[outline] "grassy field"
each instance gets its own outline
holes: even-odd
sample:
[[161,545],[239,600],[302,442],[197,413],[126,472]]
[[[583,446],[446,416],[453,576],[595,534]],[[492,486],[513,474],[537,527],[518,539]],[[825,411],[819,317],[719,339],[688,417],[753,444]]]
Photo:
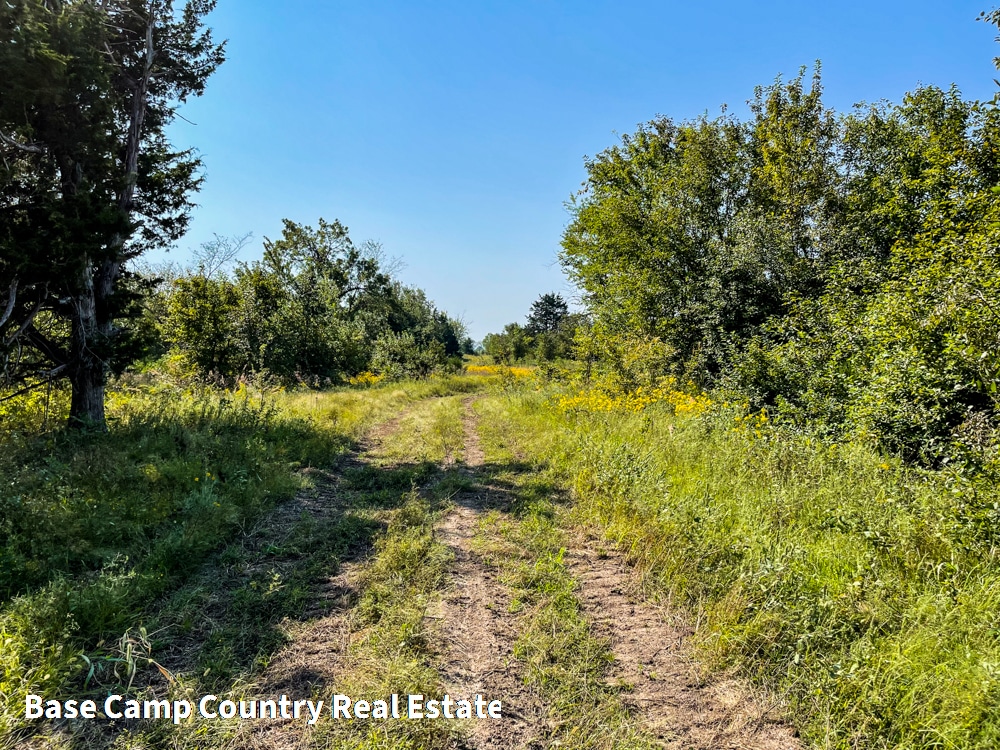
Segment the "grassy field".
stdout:
[[992,481],[975,482],[952,472],[917,472],[859,445],[832,445],[767,426],[766,418],[719,407],[678,418],[674,404],[654,403],[642,408],[587,407],[567,395],[526,390],[508,395],[494,420],[505,420],[521,451],[572,493],[572,524],[592,527],[627,553],[649,595],[684,605],[698,624],[698,639],[705,662],[716,668],[733,668],[777,690],[790,701],[791,715],[810,745],[819,748],[993,748],[1000,744],[1000,571],[995,543],[998,494]]
[[[691,621],[703,670],[740,674],[782,698],[807,746],[819,748],[991,748],[1000,745],[1000,574],[994,539],[1000,497],[993,482],[948,471],[918,471],[857,444],[831,444],[773,426],[765,416],[670,391],[619,397],[543,383],[528,373],[491,372],[489,377],[455,377],[322,392],[211,391],[136,381],[120,383],[109,405],[114,427],[108,434],[80,435],[53,429],[65,407],[62,394],[7,404],[1,454],[0,689],[3,699],[0,748],[23,736],[23,695],[100,696],[112,689],[175,696],[215,693],[236,699],[286,689],[319,690],[322,679],[295,677],[296,648],[320,642],[337,664],[331,689],[364,697],[442,689],[434,605],[448,585],[452,553],[435,531],[461,493],[501,493],[510,507],[481,513],[474,541],[477,558],[503,588],[515,629],[511,655],[524,682],[544,702],[545,741],[576,748],[651,747],[658,743],[625,701],[629,686],[608,683],[614,652],[594,631],[579,603],[580,585],[566,559],[583,531],[626,556],[645,600],[668,603]],[[109,731],[95,724],[49,734],[48,747],[228,747],[262,741],[238,721],[210,723],[138,723]],[[309,737],[310,746],[329,748],[447,748],[465,731],[450,722],[345,722],[322,719]],[[470,413],[474,415],[485,463],[474,470],[465,468]]]
[[[131,682],[140,668],[153,668],[150,653],[168,648],[157,634],[166,613],[180,613],[182,631],[198,608],[197,595],[183,602],[183,586],[211,559],[220,568],[240,566],[246,542],[265,513],[311,483],[306,467],[327,467],[355,446],[364,431],[420,400],[482,388],[481,379],[457,377],[329,392],[223,392],[157,383],[122,383],[108,401],[113,427],[108,434],[80,435],[57,430],[66,407],[64,394],[7,403],[0,443],[0,474],[4,489],[0,497],[0,696],[0,732],[7,736],[23,722],[24,696],[30,692],[49,696]],[[218,644],[237,642],[237,649],[210,647],[198,656],[203,668],[228,679],[275,645],[269,625],[303,604],[304,583],[335,560],[366,529],[349,517],[317,544],[317,529],[296,530],[308,564],[262,599],[262,581],[248,581],[238,593],[236,609],[246,622],[230,623],[238,634],[255,633],[248,641],[223,630],[214,637]]]

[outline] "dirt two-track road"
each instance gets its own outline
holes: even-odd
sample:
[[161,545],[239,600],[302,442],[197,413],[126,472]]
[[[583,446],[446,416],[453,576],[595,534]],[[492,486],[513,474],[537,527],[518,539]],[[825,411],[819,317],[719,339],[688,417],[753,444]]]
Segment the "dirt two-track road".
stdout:
[[[672,750],[798,750],[800,742],[782,718],[782,705],[730,676],[709,675],[696,658],[693,623],[686,613],[647,598],[623,555],[596,530],[573,520],[571,498],[548,499],[560,489],[536,482],[540,470],[519,454],[518,439],[490,397],[458,394],[421,399],[370,429],[358,447],[328,471],[310,471],[312,488],[278,507],[242,541],[240,565],[209,565],[184,600],[200,602],[195,626],[159,658],[159,665],[179,678],[166,692],[187,684],[192,695],[207,688],[236,700],[286,695],[328,699],[336,693],[369,698],[414,692],[502,701],[502,718],[413,721],[324,718],[312,724],[296,719],[126,726],[80,731],[57,726],[22,745],[31,748],[342,748],[434,750],[490,750],[526,748],[668,748]],[[308,580],[300,614],[282,619],[274,648],[253,658],[229,683],[195,683],[214,677],[203,666],[216,633],[247,618],[236,593],[262,580]],[[314,550],[336,550],[328,567],[316,567]]]
[[[455,696],[482,695],[503,700],[503,719],[467,722],[446,742],[451,747],[476,749],[616,746],[613,733],[603,740],[570,735],[544,686],[532,680],[517,652],[524,621],[501,569],[477,542],[493,528],[517,523],[515,494],[509,483],[493,481],[495,470],[482,446],[475,398],[453,399],[461,421],[461,444],[450,444],[438,468],[464,479],[433,527],[436,540],[451,552],[446,577],[437,597],[427,603],[423,622],[429,642],[428,657],[440,677],[440,691]],[[689,644],[693,631],[684,614],[642,598],[634,576],[619,553],[600,542],[594,531],[570,528],[566,531],[571,542],[563,559],[575,583],[574,596],[592,637],[605,645],[611,656],[603,666],[605,684],[613,686],[632,726],[630,737],[643,736],[643,746],[698,750],[791,750],[801,747],[792,730],[780,722],[780,706],[731,677],[706,677]],[[339,597],[343,605],[298,631],[263,676],[264,691],[298,690],[321,683],[324,691],[335,690],[352,639],[347,612],[366,563],[363,558],[343,566],[337,577],[328,582],[323,596]],[[402,455],[398,445],[409,442],[403,432],[414,428],[409,411],[372,431],[356,461],[387,465],[414,457]],[[298,723],[286,722],[243,737],[244,747],[315,747],[330,744]],[[310,684],[295,685],[296,675]]]

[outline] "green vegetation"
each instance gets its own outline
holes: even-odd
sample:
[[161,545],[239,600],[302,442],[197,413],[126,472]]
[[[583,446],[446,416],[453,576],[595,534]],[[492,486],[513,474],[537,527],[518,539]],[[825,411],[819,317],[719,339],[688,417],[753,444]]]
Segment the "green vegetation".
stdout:
[[[709,665],[738,668],[784,695],[807,741],[828,747],[991,747],[997,742],[993,666],[1000,657],[996,647],[995,485],[964,473],[915,469],[856,443],[833,444],[771,424],[765,415],[716,404],[694,410],[668,400],[624,404],[574,400],[564,386],[541,389],[531,380],[507,383],[504,392],[477,405],[491,482],[511,488],[512,514],[483,516],[478,540],[485,561],[497,567],[519,617],[516,655],[550,707],[554,736],[567,747],[643,746],[643,729],[621,705],[622,689],[603,681],[610,652],[588,632],[563,555],[575,528],[589,526],[626,553],[649,597],[669,599],[700,613],[697,641]],[[98,444],[114,459],[100,463],[87,436],[15,434],[8,440],[16,461],[36,468],[17,479],[36,524],[22,520],[8,540],[7,556],[37,576],[2,607],[4,694],[14,698],[30,689],[55,694],[134,683],[140,690],[156,673],[154,664],[183,648],[183,677],[171,688],[181,694],[254,695],[262,672],[288,640],[288,621],[307,623],[317,617],[317,585],[367,547],[375,556],[357,574],[346,626],[354,633],[339,687],[366,697],[410,689],[431,693],[438,683],[424,613],[444,580],[448,554],[434,538],[431,524],[470,480],[459,472],[438,471],[462,451],[461,395],[484,381],[468,377],[341,391],[261,394],[177,393],[134,392],[111,402],[116,428]],[[398,432],[366,464],[344,467],[334,514],[267,521],[266,509],[302,485],[293,468],[332,460],[370,425],[399,414]],[[316,733],[332,746],[446,747],[454,730],[447,724],[323,722]],[[237,723],[168,725],[154,722],[128,730],[133,741],[161,744],[200,730],[199,743],[220,747],[243,731]],[[90,512],[87,487],[93,500],[116,497],[115,515]],[[169,523],[143,512],[170,506]],[[237,461],[255,468],[243,478],[231,473]],[[191,441],[198,453],[177,453],[177,441]],[[35,446],[53,440],[50,456],[38,456]],[[5,716],[8,731],[19,723],[13,711]]]
[[[510,515],[494,512],[482,518],[477,542],[486,562],[499,568],[502,582],[510,588],[513,609],[520,613],[519,634],[514,654],[526,667],[526,681],[537,686],[550,707],[550,729],[545,739],[564,748],[652,748],[658,745],[619,699],[629,686],[607,684],[607,666],[614,660],[608,644],[593,637],[576,597],[578,586],[564,559],[567,548],[567,510],[556,472],[546,471],[543,462],[532,471],[500,469],[489,480],[509,488],[514,500]],[[532,441],[510,432],[511,420],[506,401],[492,399],[480,403],[481,430],[488,463],[499,467],[518,466],[515,449],[536,448]],[[545,439],[547,431],[536,436]]]
[[516,437],[517,449],[549,469],[560,484],[572,491],[571,523],[593,527],[627,554],[650,596],[667,598],[700,613],[698,641],[710,664],[738,667],[787,696],[795,722],[813,747],[994,748],[1000,732],[996,695],[998,580],[994,535],[998,493],[991,481],[976,482],[955,472],[930,473],[910,468],[857,444],[831,444],[743,418],[741,411],[721,408],[698,417],[673,418],[665,404],[640,411],[565,412],[552,393],[520,391],[493,408],[491,420]]
[[508,324],[501,333],[488,333],[482,343],[483,352],[491,357],[493,362],[508,365],[521,361],[532,361],[544,363],[570,359],[575,356],[574,338],[578,330],[586,326],[586,316],[579,313],[570,313],[568,304],[558,293],[541,294],[532,305],[525,326],[515,323]]
[[224,59],[224,45],[216,44],[203,22],[216,0],[190,0],[175,10],[173,0],[114,0],[98,3],[82,0],[17,0],[0,5],[0,194],[0,384],[30,384],[66,378],[72,384],[71,424],[105,428],[104,386],[109,373],[122,371],[141,351],[126,322],[140,314],[139,298],[149,290],[126,269],[126,264],[149,248],[168,246],[185,233],[192,204],[191,195],[201,185],[200,161],[192,151],[174,148],[166,134],[180,103],[202,94],[208,79]]
[[[559,261],[582,295],[578,313],[556,292],[539,295],[526,318],[484,338],[480,361],[463,324],[403,282],[377,242],[355,245],[343,223],[320,219],[316,228],[289,220],[253,262],[236,259],[250,236],[205,244],[191,269],[130,265],[184,235],[200,161],[165,139],[178,105],[201,92],[225,55],[202,22],[215,0],[44,0],[0,1],[0,699],[0,746],[26,740],[91,747],[229,747],[257,742],[240,722],[27,725],[24,695],[260,695],[279,683],[366,698],[442,691],[433,608],[447,582],[452,553],[436,532],[457,493],[505,492],[512,507],[481,514],[474,550],[509,595],[517,668],[546,705],[545,741],[571,748],[654,747],[645,718],[622,698],[630,686],[608,684],[614,646],[595,637],[565,555],[581,528],[600,536],[630,561],[647,597],[695,612],[697,648],[707,667],[739,673],[781,697],[807,744],[828,749],[992,748],[1000,746],[1000,396],[1000,102],[967,102],[956,88],[920,87],[902,99],[837,114],[823,104],[820,70],[756,89],[747,118],[654,119],[585,163],[588,180],[572,200]],[[442,721],[338,721],[325,715],[308,740],[323,747],[446,748],[462,742],[465,728]],[[338,668],[321,677],[281,669],[283,658],[314,635]],[[469,394],[495,390],[476,403],[486,465],[466,467]]]
[[988,748],[997,745],[996,545],[998,417],[996,212],[1000,181],[995,154],[999,121],[995,103],[967,102],[955,89],[920,88],[897,105],[882,104],[839,116],[823,106],[818,70],[810,86],[800,77],[757,89],[749,122],[728,115],[681,123],[659,118],[587,162],[589,180],[574,202],[560,257],[582,292],[592,322],[575,336],[576,357],[594,362],[577,376],[562,374],[573,386],[509,392],[504,421],[512,418],[521,453],[543,463],[573,495],[572,522],[593,526],[628,554],[650,595],[684,603],[699,615],[699,642],[709,664],[737,668],[786,696],[801,732],[815,747]]
[[[150,649],[162,650],[197,622],[204,595],[183,589],[207,562],[229,569],[249,565],[244,545],[266,513],[308,482],[299,469],[329,465],[352,446],[367,429],[419,400],[479,388],[482,380],[458,377],[323,393],[256,393],[243,388],[231,392],[122,382],[108,404],[113,431],[102,435],[37,431],[43,399],[20,399],[2,405],[19,427],[4,435],[0,473],[6,478],[1,533],[3,602],[0,608],[0,692],[5,697],[0,718],[6,733],[23,722],[23,696],[29,692],[57,695],[73,686],[125,685],[135,678],[135,665],[151,668]],[[212,632],[197,661],[223,680],[246,671],[282,641],[271,628],[281,617],[302,609],[311,595],[307,583],[365,537],[367,526],[349,518],[317,528],[301,527],[282,542],[269,538],[256,554],[262,566],[284,553],[300,560],[274,590],[270,570],[236,580],[231,612],[236,619]],[[56,397],[56,419],[66,413],[68,393]],[[412,485],[407,477],[396,494],[396,499]],[[449,429],[435,426],[431,433],[446,436]],[[166,629],[171,636],[145,636]],[[412,471],[426,472],[421,461]]]
[[900,105],[878,105],[839,117],[822,105],[818,69],[810,88],[800,77],[757,90],[748,123],[728,116],[681,123],[657,119],[588,162],[589,181],[573,206],[573,219],[564,236],[562,260],[567,271],[584,292],[594,319],[588,346],[616,369],[636,348],[649,347],[652,375],[671,375],[705,388],[721,388],[796,423],[828,434],[861,436],[912,460],[934,465],[946,460],[989,464],[996,444],[996,296],[1000,271],[994,253],[999,176],[994,154],[1000,123],[995,105],[963,101],[958,91],[924,87],[908,95]]
[[[570,388],[510,392],[505,419],[513,418],[522,453],[546,464],[573,493],[575,522],[593,526],[627,552],[652,596],[665,596],[698,612],[701,645],[710,664],[737,668],[785,694],[807,740],[821,747],[993,747],[998,743],[995,534],[1000,413],[997,398],[997,200],[1000,184],[994,147],[1000,134],[997,103],[966,102],[956,89],[919,88],[898,105],[882,104],[839,116],[823,106],[818,67],[810,87],[799,77],[756,90],[749,122],[728,115],[679,123],[660,117],[587,162],[588,182],[574,200],[560,258],[582,293],[592,322],[575,335],[575,356],[589,363]],[[509,325],[500,339],[513,342]]]
[[152,349],[178,357],[185,367],[202,379],[229,384],[237,379],[318,386],[340,383],[369,370],[393,379],[425,376],[437,370],[458,370],[462,353],[472,349],[463,325],[435,308],[419,289],[406,287],[391,277],[391,266],[376,245],[355,246],[343,224],[320,221],[317,230],[286,220],[281,240],[264,240],[263,260],[237,266],[230,275],[218,254],[239,244],[216,242],[208,251],[201,264],[170,281],[153,299],[146,325]]
[[462,324],[435,308],[422,291],[399,284],[375,243],[355,248],[342,224],[320,220],[318,230],[286,220],[280,240],[265,240],[262,260],[226,270],[248,238],[220,240],[202,251],[200,267],[178,274],[155,296],[162,275],[137,273],[133,263],[150,249],[168,247],[186,233],[193,194],[201,185],[200,162],[192,150],[177,150],[165,134],[181,103],[200,94],[225,55],[202,21],[215,8],[215,0],[189,0],[176,9],[172,0],[54,0],[19,0],[0,5],[0,176],[0,387],[4,392],[46,387],[67,379],[71,387],[70,425],[106,430],[106,382],[136,362],[169,351],[200,377],[231,385],[236,379],[311,385],[338,384],[369,370],[392,378],[418,377],[461,366],[461,354],[473,349]]

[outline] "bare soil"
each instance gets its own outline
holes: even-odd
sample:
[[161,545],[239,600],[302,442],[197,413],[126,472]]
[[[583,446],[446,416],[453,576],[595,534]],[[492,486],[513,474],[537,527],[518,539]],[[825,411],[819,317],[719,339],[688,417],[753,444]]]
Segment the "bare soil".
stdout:
[[[472,541],[483,512],[494,509],[504,509],[510,502],[503,491],[479,481],[476,490],[460,493],[453,499],[457,506],[436,527],[439,540],[453,551],[454,561],[450,569],[451,584],[443,596],[439,614],[428,615],[441,621],[441,642],[446,647],[440,658],[444,689],[453,696],[474,696],[480,693],[487,700],[502,699],[502,720],[475,721],[464,745],[478,750],[540,747],[547,720],[545,707],[536,690],[524,684],[520,668],[513,655],[513,648],[517,635],[515,616],[510,613],[506,588],[497,582],[495,572],[472,550]],[[464,470],[480,479],[484,456],[477,436],[471,398],[465,400],[464,427]]]
[[625,703],[640,716],[647,728],[671,750],[797,750],[801,747],[792,730],[781,722],[780,705],[764,696],[754,694],[748,686],[735,679],[703,680],[691,647],[692,626],[677,612],[634,596],[635,580],[619,553],[597,549],[583,539],[567,556],[570,569],[579,584],[579,601],[595,636],[608,642],[614,655],[609,682],[632,687],[625,695]]

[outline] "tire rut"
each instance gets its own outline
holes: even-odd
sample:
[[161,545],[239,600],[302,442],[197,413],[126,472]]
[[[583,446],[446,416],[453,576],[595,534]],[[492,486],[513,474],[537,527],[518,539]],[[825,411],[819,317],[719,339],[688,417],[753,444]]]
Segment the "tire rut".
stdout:
[[[308,620],[289,634],[290,642],[276,654],[259,679],[256,691],[263,698],[279,694],[307,696],[314,692],[322,694],[334,685],[350,646],[351,630],[347,615],[359,595],[358,580],[369,550],[360,549],[340,563],[338,572],[319,585],[313,607],[315,619]],[[299,720],[277,720],[242,725],[230,747],[241,750],[304,750],[309,747],[312,728]],[[325,472],[312,472],[318,484],[314,493],[298,497],[283,511],[288,518],[307,511],[315,517],[341,511],[342,503],[337,495],[338,476]],[[393,418],[376,425],[360,439],[358,449],[342,460],[342,466],[360,466],[366,463],[365,456],[377,451],[399,431],[402,422],[412,409],[405,409]]]
[[598,551],[584,542],[566,555],[570,570],[579,583],[578,599],[594,636],[607,642],[614,656],[609,675],[609,683],[631,687],[622,700],[640,717],[647,729],[671,750],[799,750],[800,744],[790,727],[781,723],[777,704],[752,694],[742,683],[731,679],[702,681],[689,644],[693,629],[669,609],[630,595],[632,577],[619,553]]
[[[509,598],[506,588],[496,580],[496,574],[473,550],[472,543],[484,511],[504,509],[509,503],[506,493],[481,482],[475,491],[461,492],[453,499],[457,506],[436,527],[437,538],[451,549],[455,559],[449,571],[451,586],[443,595],[439,613],[428,616],[440,620],[441,642],[446,645],[440,659],[440,670],[445,690],[451,695],[463,697],[481,694],[488,700],[503,700],[502,720],[476,720],[470,734],[463,738],[463,746],[477,750],[539,747],[541,743],[540,731],[546,725],[546,709],[536,690],[525,684],[513,651],[517,630],[515,616],[509,612]],[[472,409],[473,397],[464,401],[463,427],[464,435],[464,465],[461,470],[481,480],[484,456],[476,430],[476,419]]]

